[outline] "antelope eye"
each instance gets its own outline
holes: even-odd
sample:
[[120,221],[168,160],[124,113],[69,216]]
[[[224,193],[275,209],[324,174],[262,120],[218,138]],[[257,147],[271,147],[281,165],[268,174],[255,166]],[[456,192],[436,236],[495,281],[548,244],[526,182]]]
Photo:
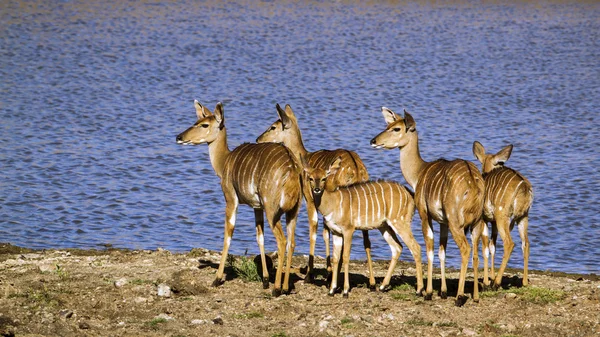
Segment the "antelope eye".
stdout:
[[204,128],[208,128],[209,126],[209,124],[201,124],[201,127]]
[[276,127],[275,126],[271,126],[270,130],[272,131],[276,129]]
[[402,129],[398,127],[396,128],[391,129],[395,132],[400,132],[401,130]]
[[314,180],[311,176],[309,179],[310,182],[314,182]]

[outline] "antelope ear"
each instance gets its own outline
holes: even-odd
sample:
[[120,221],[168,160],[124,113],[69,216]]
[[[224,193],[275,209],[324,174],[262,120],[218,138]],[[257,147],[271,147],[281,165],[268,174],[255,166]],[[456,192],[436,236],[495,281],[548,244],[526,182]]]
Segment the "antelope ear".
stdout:
[[400,119],[400,116],[399,116],[390,109],[386,108],[387,107],[382,107],[381,110],[383,116],[388,125],[393,123]]
[[337,157],[330,165],[327,171],[327,176],[334,174],[335,174],[340,167],[342,159],[341,157]]
[[477,160],[482,164],[484,163],[485,155],[485,150],[483,146],[480,142],[476,141],[474,141],[473,146],[473,153]]
[[286,129],[290,128],[291,121],[290,120],[286,112],[288,105],[286,105],[286,110],[282,109],[279,104],[276,104],[276,106],[277,112],[282,123],[284,129]]
[[416,129],[416,123],[411,115],[405,110],[404,111],[404,119],[407,132],[414,132]]
[[212,114],[209,109],[208,109],[200,104],[197,100],[194,100],[194,105],[196,112],[197,117],[199,120],[207,117],[211,115],[213,115]]
[[510,145],[509,145],[505,147],[496,154],[494,156],[493,161],[494,165],[504,165],[504,164],[510,157],[513,147],[511,143]]
[[214,115],[217,122],[221,124],[219,126],[221,129],[224,125],[224,114],[223,107],[221,102],[218,102],[215,108],[215,110]]
[[304,155],[300,154],[300,162],[301,164],[304,169],[304,171],[308,171],[310,168],[310,166]]

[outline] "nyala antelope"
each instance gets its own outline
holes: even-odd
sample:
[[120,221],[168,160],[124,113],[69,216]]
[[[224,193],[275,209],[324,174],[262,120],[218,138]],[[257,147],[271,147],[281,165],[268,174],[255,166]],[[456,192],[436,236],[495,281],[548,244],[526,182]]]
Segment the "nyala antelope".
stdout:
[[402,251],[402,246],[395,234],[399,235],[409,248],[416,263],[417,285],[418,292],[423,288],[421,250],[411,231],[411,223],[414,213],[414,202],[411,194],[405,187],[395,182],[383,181],[370,181],[357,183],[349,186],[338,186],[336,179],[327,179],[334,176],[340,168],[341,159],[337,158],[326,170],[319,168],[312,168],[309,163],[304,164],[314,202],[318,210],[325,218],[333,235],[333,272],[329,295],[333,296],[337,288],[338,268],[343,245],[343,257],[344,281],[343,296],[347,298],[349,291],[349,263],[352,237],[355,230],[364,230],[379,229],[392,251],[392,258],[386,275],[380,287],[382,291],[388,290],[391,277],[398,259]]
[[[295,246],[295,229],[302,196],[301,189],[300,172],[287,148],[282,145],[273,143],[261,144],[243,144],[231,151],[228,148],[222,103],[217,103],[214,114],[198,102],[194,101],[198,121],[176,137],[177,143],[194,145],[208,143],[210,162],[220,180],[226,204],[225,219],[224,244],[220,263],[213,286],[222,284],[224,268],[236,221],[238,204],[246,204],[254,209],[257,240],[260,250],[262,266],[262,278],[264,290],[269,288],[269,279],[264,250],[264,225],[263,210],[266,214],[267,220],[276,238],[278,250],[278,263],[273,295],[278,296],[282,293],[281,277],[285,255],[287,249],[287,261],[283,286],[283,293],[289,292],[289,279],[291,260]],[[283,214],[286,214],[287,242],[280,219]]]
[[[314,152],[308,152],[304,145],[297,119],[290,105],[286,105],[284,110],[277,103],[276,108],[280,118],[257,138],[257,143],[272,142],[283,143],[294,155],[297,163],[303,164],[299,157],[305,158],[307,163],[313,168],[328,169],[336,158],[341,158],[340,168],[333,177],[337,186],[344,186],[368,180],[369,176],[365,165],[355,152],[343,149],[329,150],[321,150]],[[307,205],[309,224],[309,253],[308,270],[304,280],[310,284],[313,280],[313,274],[314,254],[318,223],[318,217],[309,184],[303,183],[303,192]],[[363,239],[369,270],[369,285],[372,290],[375,286],[370,250],[371,246],[368,231],[363,230]],[[327,269],[331,273],[330,246],[329,248],[330,232],[326,222],[323,231],[323,238],[325,242]]]
[[[440,240],[439,255],[442,281],[440,295],[443,299],[447,297],[447,289],[445,277],[445,255],[449,228],[460,250],[462,261],[455,306],[463,306],[468,297],[464,295],[464,287],[471,248],[466,237],[467,230],[472,229],[474,279],[478,280],[478,242],[485,226],[482,220],[484,181],[480,172],[473,163],[463,160],[448,161],[441,159],[431,162],[424,161],[420,155],[416,125],[413,117],[404,110],[404,118],[382,106],[382,113],[387,123],[387,128],[370,141],[374,148],[400,149],[400,165],[403,176],[413,189],[416,206],[421,220],[423,233],[427,251],[428,267],[427,287],[424,298],[430,300],[432,296],[433,229],[432,219],[440,224]],[[474,281],[473,301],[479,301],[478,282]]]
[[[513,145],[508,145],[495,154],[486,154],[482,144],[476,141],[473,145],[473,153],[482,166],[483,177],[485,181],[485,194],[483,214],[484,220],[492,225],[491,239],[489,245],[489,251],[491,255],[491,278],[494,279],[492,287],[496,289],[500,287],[504,271],[512,252],[514,245],[510,232],[517,223],[521,240],[524,261],[523,286],[528,286],[528,265],[529,251],[528,228],[528,214],[533,201],[533,191],[531,183],[520,173],[503,165],[511,155]],[[504,255],[497,275],[494,275],[494,263],[496,242],[498,231],[504,243]],[[485,284],[489,280],[484,280]],[[487,265],[483,266],[487,269]]]

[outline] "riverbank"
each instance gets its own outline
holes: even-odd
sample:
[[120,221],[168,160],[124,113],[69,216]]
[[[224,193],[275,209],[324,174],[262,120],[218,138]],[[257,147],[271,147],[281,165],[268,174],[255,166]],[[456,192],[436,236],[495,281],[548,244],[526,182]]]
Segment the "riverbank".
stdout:
[[[349,298],[345,299],[340,295],[328,298],[324,275],[324,260],[317,260],[318,275],[316,284],[304,284],[302,268],[307,262],[304,256],[294,256],[293,294],[274,298],[259,282],[245,281],[240,271],[250,260],[235,256],[226,270],[228,280],[219,288],[210,288],[221,253],[198,248],[184,254],[174,254],[165,250],[147,251],[109,250],[33,250],[0,243],[0,336],[255,336],[541,336],[597,336],[600,332],[600,278],[596,275],[581,275],[535,271],[530,271],[530,287],[519,287],[521,280],[514,269],[505,274],[504,290],[483,292],[479,304],[470,300],[461,308],[455,307],[453,297],[444,300],[435,295],[431,302],[414,295],[414,264],[399,262],[392,280],[393,290],[386,293],[368,291],[366,265],[361,261],[353,261],[350,267],[352,288]],[[377,261],[375,265],[376,280],[380,283],[387,268],[388,261]],[[449,294],[455,294],[458,276],[456,270],[450,270],[448,277]],[[472,290],[472,274],[468,273],[467,292]],[[439,273],[435,272],[434,288],[439,289]]]

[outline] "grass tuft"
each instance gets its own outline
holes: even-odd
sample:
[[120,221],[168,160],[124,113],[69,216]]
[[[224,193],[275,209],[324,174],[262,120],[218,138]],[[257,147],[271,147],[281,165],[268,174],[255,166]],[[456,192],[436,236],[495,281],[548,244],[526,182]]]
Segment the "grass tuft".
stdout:
[[238,259],[233,255],[229,255],[227,259],[227,264],[232,267],[237,277],[240,277],[243,281],[248,282],[260,282],[262,279],[258,272],[257,267],[253,260],[247,257],[243,256]]

